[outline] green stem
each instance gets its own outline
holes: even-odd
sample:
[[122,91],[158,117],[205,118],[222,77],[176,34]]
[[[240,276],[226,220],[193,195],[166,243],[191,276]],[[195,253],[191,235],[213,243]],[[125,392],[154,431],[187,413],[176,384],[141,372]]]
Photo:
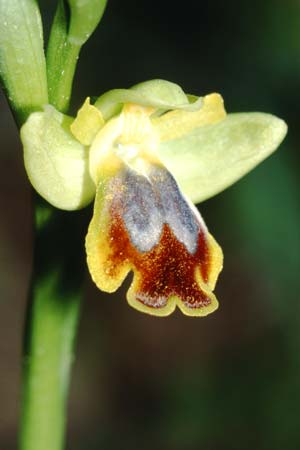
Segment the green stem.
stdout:
[[66,112],[68,108],[71,94],[73,80],[78,59],[81,48],[95,30],[103,15],[106,5],[106,0],[59,0],[50,35],[47,51],[47,70],[49,102],[62,112]]
[[[78,323],[84,268],[84,235],[87,227],[83,220],[82,212],[60,212],[38,197],[35,207],[35,245],[31,291],[27,316],[24,358],[20,444],[20,450],[60,450],[64,449],[66,415],[66,406],[70,375],[73,358],[73,348]],[[80,47],[68,43],[67,36],[67,19],[64,1],[60,1],[52,28],[47,57],[47,68],[49,101],[60,111],[65,112],[68,108],[74,75]]]
[[47,76],[48,80],[49,102],[59,110],[62,112],[66,112],[69,105],[74,75],[81,46],[71,41],[70,40],[68,34],[68,12],[64,1],[60,0],[58,4],[51,31],[49,41],[47,52]]
[[77,327],[80,305],[82,280],[84,271],[84,248],[78,242],[83,243],[86,227],[82,218],[82,212],[67,213],[55,209],[39,198],[36,207],[36,231],[33,274],[30,299],[27,317],[24,362],[22,408],[20,443],[20,450],[62,450],[64,446],[66,404],[71,366],[73,359],[73,348]]
[[[84,254],[83,245],[86,226],[82,228],[82,213],[78,212],[74,213],[59,211],[40,199],[35,206],[35,246],[31,295],[27,316],[24,370],[20,443],[20,450],[60,450],[64,449],[66,414],[66,405],[73,354],[73,348],[78,322],[84,266]],[[57,59],[53,53],[49,58],[47,69],[49,78],[48,83],[50,101],[61,111],[67,111],[77,59],[76,53],[61,41],[61,45],[57,47]],[[62,18],[57,22],[58,13],[52,36],[63,39],[63,34],[56,31],[58,26],[63,26]],[[56,48],[53,39],[52,48]]]

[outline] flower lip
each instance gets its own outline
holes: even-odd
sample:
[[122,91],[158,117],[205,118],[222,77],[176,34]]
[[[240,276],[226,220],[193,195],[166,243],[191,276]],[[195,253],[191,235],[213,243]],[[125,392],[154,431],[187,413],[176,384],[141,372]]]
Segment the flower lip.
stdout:
[[145,160],[146,174],[138,173],[123,162],[116,170],[114,176],[104,177],[98,188],[93,219],[90,225],[86,243],[89,269],[94,281],[101,290],[112,292],[118,288],[130,270],[134,271],[134,279],[127,296],[128,301],[134,308],[154,315],[163,316],[170,314],[177,305],[185,314],[197,316],[205,315],[217,308],[217,301],[212,291],[218,274],[222,266],[222,251],[207,230],[197,210],[191,209],[186,199],[182,196],[174,179],[162,165]]
[[[181,193],[175,180],[157,158],[156,153],[161,135],[151,118],[153,108],[129,104],[124,106],[121,114],[109,120],[99,131],[91,147],[90,156],[91,175],[98,186],[94,214],[89,230],[86,242],[89,269],[94,281],[100,289],[110,292],[118,288],[130,270],[134,271],[134,279],[127,296],[128,302],[137,309],[153,314],[162,316],[170,314],[177,305],[187,315],[205,315],[217,308],[217,301],[212,291],[217,277],[222,265],[222,253],[219,246],[210,235],[199,213]],[[218,97],[212,96],[207,100],[206,107],[214,121],[219,119],[210,112],[211,104],[220,103]],[[219,116],[223,118],[223,111],[221,107]]]

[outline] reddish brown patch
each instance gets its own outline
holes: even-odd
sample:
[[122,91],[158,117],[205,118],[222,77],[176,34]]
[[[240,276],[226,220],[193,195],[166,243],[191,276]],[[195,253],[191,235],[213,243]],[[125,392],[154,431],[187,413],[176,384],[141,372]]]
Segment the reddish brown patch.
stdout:
[[195,271],[198,266],[204,282],[207,282],[210,265],[210,257],[208,245],[204,232],[199,233],[197,250],[193,256],[188,252],[183,244],[178,241],[168,225],[164,225],[161,237],[159,243],[153,247],[152,251],[141,253],[131,244],[129,236],[124,226],[121,216],[114,216],[112,222],[109,234],[112,252],[109,258],[113,263],[114,268],[129,262],[141,274],[141,280],[136,293],[136,299],[148,306],[153,308],[157,308],[165,306],[170,296],[178,296],[187,307],[192,308],[201,308],[210,304],[211,300],[205,293],[201,291],[195,279]]

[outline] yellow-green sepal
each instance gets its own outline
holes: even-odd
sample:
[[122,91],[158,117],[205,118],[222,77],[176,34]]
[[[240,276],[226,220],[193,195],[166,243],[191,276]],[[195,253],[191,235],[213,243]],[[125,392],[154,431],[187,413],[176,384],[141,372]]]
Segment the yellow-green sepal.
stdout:
[[124,104],[128,103],[132,103],[144,106],[149,106],[161,111],[177,109],[182,109],[191,111],[195,111],[201,108],[202,104],[202,98],[194,97],[190,99],[177,84],[167,81],[158,79],[156,80],[150,80],[136,85],[129,89],[115,89],[107,92],[98,98],[94,105],[96,107],[100,110],[105,120],[107,120],[120,112]]
[[203,201],[219,193],[237,181],[277,149],[287,133],[287,126],[284,121],[270,114],[260,113],[235,113],[228,115],[222,120],[217,123],[196,127],[191,131],[179,137],[161,142],[157,151],[159,157],[175,177],[184,193],[195,203]]
[[37,192],[52,205],[58,208],[66,210],[77,210],[89,204],[95,195],[95,186],[89,174],[88,149],[75,139],[70,130],[73,119],[57,111],[54,107],[46,105],[43,112],[32,113],[21,129],[21,138],[24,149],[24,161],[26,170],[31,183]]

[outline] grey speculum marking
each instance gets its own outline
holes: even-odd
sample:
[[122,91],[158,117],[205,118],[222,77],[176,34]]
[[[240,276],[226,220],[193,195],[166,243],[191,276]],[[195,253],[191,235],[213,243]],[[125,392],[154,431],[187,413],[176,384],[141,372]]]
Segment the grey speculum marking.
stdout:
[[192,254],[196,253],[200,228],[200,222],[181,193],[175,180],[167,170],[158,166],[153,166],[148,178],[128,168],[123,175],[122,183],[125,188],[121,196],[122,198],[123,218],[125,226],[129,234],[132,244],[141,252],[146,252],[151,250],[159,242],[164,224],[168,224],[179,241],[184,244],[187,250]]
[[140,252],[146,252],[151,250],[159,241],[161,235],[163,224],[163,210],[160,204],[159,197],[153,186],[147,178],[138,174],[129,168],[126,172],[122,183],[125,188],[123,198],[123,206],[124,210],[123,217],[124,222],[132,243]]
[[168,224],[179,241],[183,243],[188,251],[192,254],[196,253],[198,242],[198,237],[200,229],[200,225],[199,221],[189,205],[183,196],[174,178],[166,169],[160,167],[156,167],[151,173],[150,178],[153,184],[159,192],[162,206],[164,210],[166,223]]

